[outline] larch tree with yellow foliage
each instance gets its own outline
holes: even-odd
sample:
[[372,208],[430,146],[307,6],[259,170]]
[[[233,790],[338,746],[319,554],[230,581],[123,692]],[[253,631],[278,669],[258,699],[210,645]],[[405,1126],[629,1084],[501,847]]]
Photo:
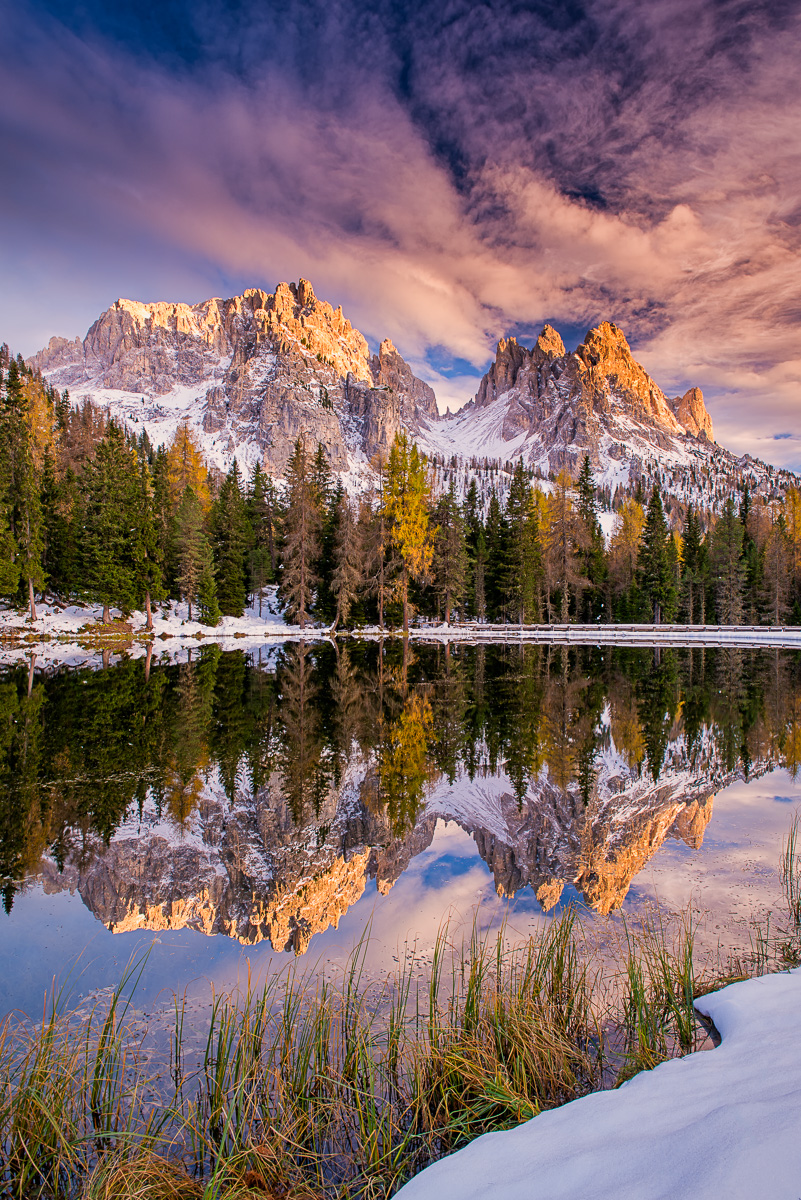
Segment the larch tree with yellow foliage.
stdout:
[[187,488],[190,488],[202,506],[204,513],[208,513],[211,503],[207,469],[203,453],[187,423],[184,423],[178,427],[172,444],[167,453],[167,469],[172,507],[175,512],[183,500]]
[[406,637],[409,631],[409,608],[408,589],[410,578],[420,582],[426,577],[431,566],[433,554],[433,541],[429,518],[431,495],[425,464],[415,444],[410,444],[407,436],[404,432],[396,434],[389,456],[384,497],[384,507],[392,541],[401,563],[401,586],[403,606],[403,632]]

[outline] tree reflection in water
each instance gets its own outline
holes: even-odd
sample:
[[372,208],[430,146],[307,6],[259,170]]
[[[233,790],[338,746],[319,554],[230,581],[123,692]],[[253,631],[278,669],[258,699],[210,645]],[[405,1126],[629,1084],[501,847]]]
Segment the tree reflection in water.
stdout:
[[[319,846],[345,791],[353,791],[352,810],[339,852],[358,847],[408,838],[424,819],[427,798],[435,787],[447,808],[448,785],[503,775],[517,809],[520,837],[541,838],[531,805],[547,793],[554,805],[569,794],[572,821],[596,821],[601,763],[607,790],[663,779],[679,756],[686,771],[696,771],[696,799],[709,773],[708,795],[727,773],[751,774],[781,764],[795,777],[801,765],[801,685],[796,654],[725,649],[643,649],[527,646],[429,646],[340,640],[332,643],[297,643],[255,654],[203,646],[181,665],[124,660],[99,672],[86,668],[37,673],[26,659],[0,674],[0,883],[7,912],[22,881],[37,872],[44,854],[58,871],[68,862],[80,872],[104,852],[119,828],[149,806],[181,836],[195,821],[213,783],[230,808],[264,805],[280,794],[302,845],[303,830],[313,828]],[[537,850],[542,878],[548,880],[543,850]],[[598,847],[584,825],[583,844]]]

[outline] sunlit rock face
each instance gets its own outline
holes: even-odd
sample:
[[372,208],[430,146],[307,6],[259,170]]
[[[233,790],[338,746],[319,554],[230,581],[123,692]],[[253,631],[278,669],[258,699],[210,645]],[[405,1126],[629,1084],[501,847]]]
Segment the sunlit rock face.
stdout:
[[[619,478],[651,456],[689,465],[711,451],[712,425],[699,388],[692,388],[683,398],[670,401],[633,356],[623,332],[614,324],[605,322],[590,330],[575,351],[568,354],[558,332],[547,324],[530,351],[511,338],[499,341],[495,361],[482,380],[473,403],[456,418],[469,453],[491,452],[500,457],[519,456],[546,472],[567,468],[574,473],[587,453],[596,474]],[[438,441],[437,431],[432,431],[432,441]],[[711,445],[698,447],[698,439]],[[453,441],[459,440],[452,426]]]
[[373,356],[364,337],[338,309],[317,298],[311,284],[302,278],[298,284],[280,283],[272,294],[253,288],[230,300],[211,299],[196,305],[136,302],[120,298],[94,323],[83,342],[56,338],[29,362],[59,388],[69,388],[73,401],[90,398],[133,426],[144,426],[154,444],[169,439],[181,420],[194,427],[210,461],[225,467],[236,452],[246,469],[259,459],[278,475],[284,470],[296,439],[302,432],[325,446],[333,469],[346,473],[377,454],[386,454],[398,429],[415,429],[421,417],[436,417],[435,393],[411,371],[388,339]]

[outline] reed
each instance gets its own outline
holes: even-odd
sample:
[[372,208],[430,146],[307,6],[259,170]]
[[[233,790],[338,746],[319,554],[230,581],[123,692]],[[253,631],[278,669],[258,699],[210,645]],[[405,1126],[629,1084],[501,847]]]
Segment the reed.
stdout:
[[[536,1114],[696,1048],[706,1036],[692,1001],[721,977],[698,963],[691,920],[670,924],[656,914],[635,931],[624,925],[617,963],[593,955],[575,911],[569,910],[521,945],[474,929],[465,944],[453,945],[445,928],[437,939],[431,965],[405,959],[396,976],[375,985],[365,975],[366,940],[357,947],[340,981],[302,973],[296,963],[258,988],[249,977],[235,994],[213,995],[204,1046],[193,1062],[187,1046],[187,1005],[176,997],[168,1052],[157,1067],[150,1065],[139,1034],[127,1019],[131,993],[145,961],[133,964],[106,1005],[80,1021],[61,995],[51,999],[38,1026],[9,1019],[0,1033],[0,1183],[4,1195],[24,1200],[109,1200],[115,1198],[224,1200],[387,1197],[423,1166],[487,1131],[512,1127]],[[750,964],[765,968],[767,949]],[[795,841],[789,862],[795,871]]]

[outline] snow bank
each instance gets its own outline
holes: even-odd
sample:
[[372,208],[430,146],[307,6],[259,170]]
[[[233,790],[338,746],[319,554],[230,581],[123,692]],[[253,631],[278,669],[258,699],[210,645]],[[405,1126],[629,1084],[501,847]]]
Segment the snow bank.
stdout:
[[483,1200],[500,1195],[506,1200],[671,1200],[690,1196],[695,1200],[797,1200],[801,1193],[801,970],[734,984],[697,1002],[698,1009],[712,1018],[723,1039],[720,1048],[671,1061],[637,1076],[618,1090],[596,1093],[540,1115],[512,1131],[483,1135],[464,1149],[424,1170],[400,1191],[403,1200]]

